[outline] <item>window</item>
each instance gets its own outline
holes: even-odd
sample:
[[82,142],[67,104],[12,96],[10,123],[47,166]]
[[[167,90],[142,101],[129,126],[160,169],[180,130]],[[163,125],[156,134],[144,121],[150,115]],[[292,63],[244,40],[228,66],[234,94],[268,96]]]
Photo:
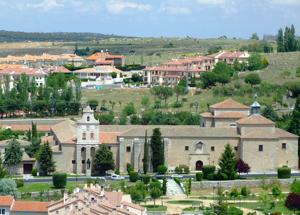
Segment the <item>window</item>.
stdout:
[[5,209],[0,209],[0,215],[5,215]]
[[189,151],[189,146],[185,146],[185,151]]
[[236,147],[238,146],[234,147],[235,151],[238,151],[238,147]]
[[108,146],[108,149],[111,150],[111,146]]
[[211,151],[215,151],[215,147],[213,146],[211,146]]
[[282,143],[282,149],[285,150],[286,150],[287,146],[287,144],[286,143]]
[[76,164],[76,161],[74,160],[72,160],[72,164]]
[[131,147],[129,146],[126,147],[126,152],[131,152]]
[[94,133],[92,131],[90,134],[90,139],[93,140],[94,140]]
[[87,121],[89,122],[90,121],[90,117],[88,115],[87,117]]
[[259,145],[259,149],[258,149],[261,153],[263,150],[263,145]]
[[82,160],[82,164],[85,164],[85,160]]
[[82,140],[86,140],[86,133],[84,131],[82,134]]

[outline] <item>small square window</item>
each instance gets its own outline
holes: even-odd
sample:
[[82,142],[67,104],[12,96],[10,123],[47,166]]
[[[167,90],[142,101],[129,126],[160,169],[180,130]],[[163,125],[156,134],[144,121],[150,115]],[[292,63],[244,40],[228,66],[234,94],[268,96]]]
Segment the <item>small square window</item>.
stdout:
[[74,160],[72,160],[72,164],[76,164],[76,161]]
[[215,151],[215,147],[213,146],[211,146],[211,151]]
[[233,148],[235,149],[233,150],[238,151],[238,147],[237,146]]
[[85,164],[85,160],[82,160],[82,164]]
[[111,150],[111,146],[108,146],[108,149]]
[[258,149],[261,153],[263,150],[263,145],[259,145],[259,149]]
[[285,150],[286,150],[287,146],[287,144],[286,143],[282,143],[282,149]]
[[189,146],[185,146],[185,151],[189,151]]
[[131,147],[129,146],[126,147],[126,152],[131,152]]

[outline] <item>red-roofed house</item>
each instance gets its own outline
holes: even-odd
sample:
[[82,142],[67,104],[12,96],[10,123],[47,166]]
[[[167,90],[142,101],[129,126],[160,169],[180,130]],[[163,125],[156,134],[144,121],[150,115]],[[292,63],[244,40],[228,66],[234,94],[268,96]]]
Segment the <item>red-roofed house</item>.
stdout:
[[86,58],[88,64],[96,66],[108,65],[113,66],[124,66],[125,64],[125,56],[121,55],[113,55],[107,52],[97,52],[92,55]]

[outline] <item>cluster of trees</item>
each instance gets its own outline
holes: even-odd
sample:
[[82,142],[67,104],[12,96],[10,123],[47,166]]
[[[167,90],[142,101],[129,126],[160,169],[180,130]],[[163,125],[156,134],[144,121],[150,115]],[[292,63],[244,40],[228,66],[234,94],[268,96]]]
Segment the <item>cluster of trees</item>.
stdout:
[[296,36],[295,28],[294,25],[291,25],[291,27],[286,26],[284,30],[284,32],[282,28],[279,29],[277,37],[277,51],[280,52],[290,52],[300,50],[300,44],[299,40]]
[[268,42],[263,40],[264,41],[258,41],[258,40],[246,45],[242,46],[240,49],[240,51],[246,51],[254,53],[271,53],[275,50],[274,49],[271,43]]
[[[45,86],[37,87],[34,80],[25,75],[21,75],[12,89],[10,89],[8,76],[5,80],[4,88],[0,92],[0,113],[2,117],[5,114],[13,117],[18,111],[22,111],[29,115],[34,113],[39,116],[58,115],[62,116],[67,114],[74,115],[78,114],[80,107],[80,100],[81,94],[80,87],[80,83],[71,77],[68,77],[64,74],[52,74],[47,78],[47,82]],[[73,87],[70,83],[73,82]]]

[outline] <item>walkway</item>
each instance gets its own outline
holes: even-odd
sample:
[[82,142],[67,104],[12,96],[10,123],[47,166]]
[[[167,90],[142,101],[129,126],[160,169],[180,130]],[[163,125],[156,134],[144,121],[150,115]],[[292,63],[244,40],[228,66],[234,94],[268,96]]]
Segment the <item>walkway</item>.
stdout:
[[167,179],[167,191],[166,195],[169,196],[181,196],[181,197],[185,195],[182,188],[172,179]]

